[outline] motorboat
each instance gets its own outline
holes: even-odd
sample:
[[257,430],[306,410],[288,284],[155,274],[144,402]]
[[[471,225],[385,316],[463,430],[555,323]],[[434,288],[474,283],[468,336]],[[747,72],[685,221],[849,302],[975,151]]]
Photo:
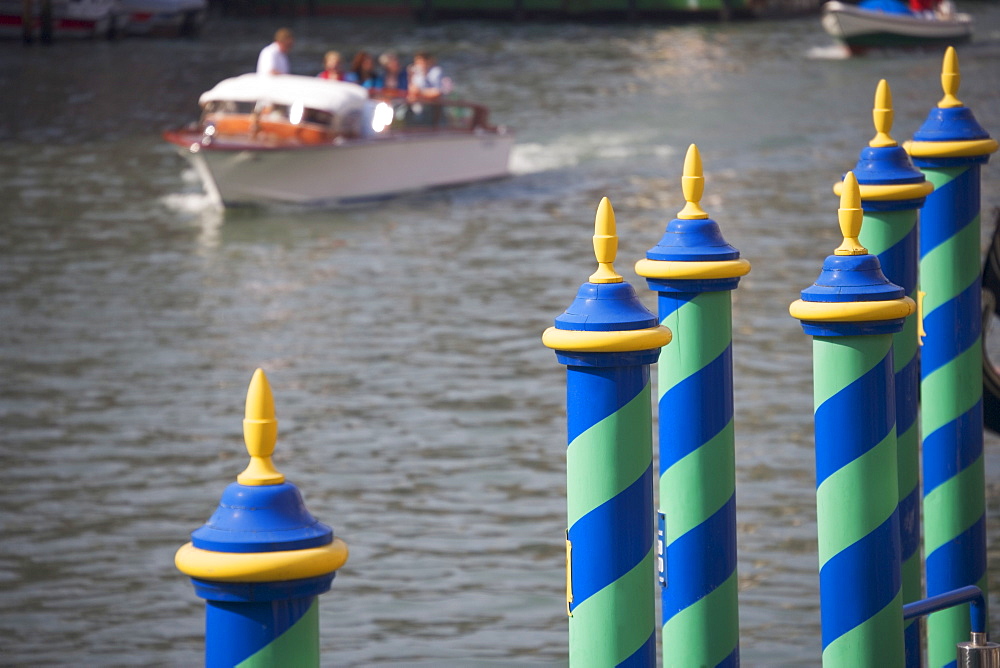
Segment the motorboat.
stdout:
[[485,105],[448,99],[409,99],[368,90],[356,84],[305,76],[247,74],[222,81],[200,96],[201,120],[187,128],[165,132],[164,137],[192,162],[210,197],[222,205],[284,203],[311,205],[345,204],[430,188],[505,177],[514,136],[504,128],[491,125]]
[[192,36],[198,34],[205,20],[208,7],[207,0],[118,0],[119,9],[128,17],[124,32],[137,35],[164,34]]
[[971,40],[974,22],[969,14],[956,12],[949,0],[942,1],[934,11],[920,13],[911,11],[906,4],[897,0],[864,0],[857,5],[831,0],[822,5],[821,23],[827,33],[846,46],[853,53],[862,53],[873,48],[953,45]]
[[42,39],[54,38],[79,37],[89,38],[114,36],[124,23],[124,16],[118,5],[118,0],[0,0],[0,35],[7,37],[22,37],[32,40],[37,33]]

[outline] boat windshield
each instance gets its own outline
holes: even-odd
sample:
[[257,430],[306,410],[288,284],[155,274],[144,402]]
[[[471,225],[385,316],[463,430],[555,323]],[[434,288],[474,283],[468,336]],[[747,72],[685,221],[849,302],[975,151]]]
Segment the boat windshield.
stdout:
[[388,114],[381,114],[373,110],[368,113],[372,116],[373,128],[376,134],[381,134],[384,128],[391,132],[410,132],[450,130],[455,131],[470,131],[478,127],[486,127],[486,109],[477,105],[458,102],[412,102],[396,99],[381,102],[374,109],[385,109],[387,105],[391,105],[391,122],[386,123]]
[[291,105],[241,101],[211,101],[204,105],[202,120],[203,124],[217,122],[220,117],[231,116],[243,116],[256,114],[264,120],[289,123],[295,125],[309,124],[320,126],[329,129],[334,127],[335,115],[327,111],[309,108],[298,104]]

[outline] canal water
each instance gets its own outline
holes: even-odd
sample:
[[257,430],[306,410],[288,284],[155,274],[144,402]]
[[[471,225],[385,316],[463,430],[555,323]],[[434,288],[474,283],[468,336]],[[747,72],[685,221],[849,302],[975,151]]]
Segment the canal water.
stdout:
[[[565,464],[564,370],[539,338],[595,268],[591,244],[595,206],[607,194],[618,215],[620,269],[653,309],[655,301],[631,268],[682,206],[679,178],[685,150],[692,141],[701,148],[707,182],[703,205],[754,267],[733,297],[742,646],[745,666],[818,665],[820,655],[809,339],[786,311],[839,242],[833,186],[872,136],[871,105],[879,77],[893,87],[896,139],[908,139],[940,97],[940,52],[844,59],[813,18],[685,26],[477,23],[416,24],[344,19],[292,19],[298,36],[292,70],[312,75],[326,50],[434,49],[462,96],[490,104],[496,121],[518,132],[511,178],[345,210],[212,209],[193,172],[158,134],[193,119],[198,95],[221,78],[249,71],[279,21],[213,19],[201,38],[0,46],[0,360],[0,446],[4,471],[0,499],[0,632],[4,665],[198,665],[203,651],[203,603],[173,564],[173,553],[208,516],[246,461],[241,432],[243,402],[252,371],[263,366],[272,382],[280,424],[276,464],[302,490],[309,509],[348,542],[352,555],[321,602],[321,639],[325,665],[505,666],[567,663],[564,592]],[[959,49],[963,99],[995,137],[1000,135],[1000,6],[968,2],[978,21],[976,41]],[[991,604],[1000,614],[1000,438],[987,435]],[[995,162],[984,169],[983,223],[1000,203],[1000,170]]]

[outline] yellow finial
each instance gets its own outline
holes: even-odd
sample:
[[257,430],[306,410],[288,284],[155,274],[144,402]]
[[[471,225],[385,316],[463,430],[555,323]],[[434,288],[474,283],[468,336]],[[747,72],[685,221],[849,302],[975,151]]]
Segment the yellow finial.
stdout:
[[894,147],[899,144],[888,134],[892,128],[894,117],[894,111],[892,105],[891,91],[886,80],[881,79],[876,90],[873,111],[873,120],[877,135],[869,143],[869,147]]
[[953,47],[949,46],[945,53],[942,66],[941,82],[944,93],[944,97],[938,103],[938,108],[950,108],[963,106],[963,104],[956,96],[961,80],[958,62],[957,53]]
[[702,163],[699,151],[695,144],[691,144],[687,152],[684,163],[682,181],[682,190],[686,203],[683,209],[677,214],[677,218],[687,220],[708,218],[708,214],[701,208],[700,203],[704,189],[704,181]]
[[246,469],[238,475],[237,480],[240,484],[253,486],[272,485],[283,483],[286,477],[275,469],[271,459],[277,439],[277,421],[275,417],[274,401],[269,383],[262,369],[258,368],[252,377],[246,398],[245,417],[243,423],[245,444],[251,459]]
[[616,223],[613,210],[608,197],[603,197],[597,210],[595,221],[595,233],[593,237],[593,244],[598,264],[598,270],[588,278],[591,283],[618,283],[623,282],[623,277],[614,270],[613,263],[616,258],[618,247],[618,237],[616,233]]
[[857,240],[861,230],[863,215],[859,185],[853,172],[848,172],[844,179],[838,214],[839,223],[844,239],[841,245],[835,250],[834,254],[840,256],[865,255],[869,251]]

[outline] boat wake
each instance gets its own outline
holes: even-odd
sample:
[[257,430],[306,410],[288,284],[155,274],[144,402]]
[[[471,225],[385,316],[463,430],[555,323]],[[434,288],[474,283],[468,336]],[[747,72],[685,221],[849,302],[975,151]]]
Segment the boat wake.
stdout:
[[679,151],[676,147],[665,144],[653,143],[644,143],[642,137],[628,136],[615,137],[602,133],[591,137],[574,136],[570,139],[549,144],[533,143],[516,143],[512,150],[510,162],[510,172],[515,175],[527,174],[572,167],[594,160],[623,160],[644,157],[667,159],[676,155]]
[[805,54],[806,58],[812,60],[842,60],[850,58],[851,54],[848,48],[841,44],[827,44],[829,45],[811,47]]

